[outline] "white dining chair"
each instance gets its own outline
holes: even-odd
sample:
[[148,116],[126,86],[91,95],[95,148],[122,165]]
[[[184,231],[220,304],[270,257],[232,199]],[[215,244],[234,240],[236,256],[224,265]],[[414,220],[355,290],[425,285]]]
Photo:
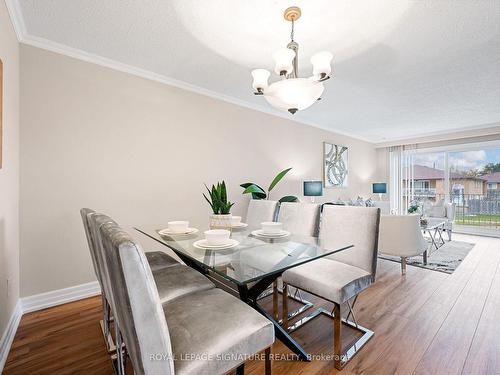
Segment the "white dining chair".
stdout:
[[[355,245],[348,249],[287,270],[282,274],[283,284],[283,328],[291,332],[299,328],[312,319],[321,314],[325,314],[334,319],[334,364],[337,369],[342,369],[352,356],[373,336],[373,332],[357,323],[353,310],[357,297],[360,293],[374,283],[377,263],[379,221],[380,217],[380,209],[371,207],[361,207],[326,205],[323,208],[319,238],[321,246],[326,249],[347,245]],[[332,312],[319,308],[290,327],[288,325],[288,286],[296,287],[333,303],[334,307]],[[344,349],[342,343],[342,324],[359,331],[362,335],[349,347]],[[341,305],[347,305],[349,312],[344,320],[341,315]],[[348,320],[352,314],[354,322]]]
[[[297,236],[304,236],[303,241],[309,241],[308,237],[318,237],[321,204],[294,202],[284,202],[279,204],[277,221],[283,223],[283,229],[289,231],[297,238]],[[313,303],[304,298],[300,290],[296,290],[289,293],[289,297],[302,304],[300,308],[289,314],[289,318],[300,314],[313,307]],[[280,276],[273,284],[273,312],[275,317],[279,319],[278,310],[278,293],[282,293],[282,280]]]
[[379,252],[382,254],[396,256],[401,258],[401,271],[402,275],[406,275],[406,262],[407,258],[423,254],[428,249],[429,245],[422,233],[420,226],[420,215],[381,215],[379,242]]
[[278,206],[278,202],[270,200],[262,200],[252,199],[249,203],[246,218],[246,223],[251,227],[260,227],[261,222],[269,222],[275,220],[276,211]]
[[318,235],[319,227],[319,223],[320,205],[318,204],[291,202],[285,202],[280,204],[279,208],[277,221],[283,223],[283,229],[288,231],[295,235],[304,236],[309,236],[313,237]]

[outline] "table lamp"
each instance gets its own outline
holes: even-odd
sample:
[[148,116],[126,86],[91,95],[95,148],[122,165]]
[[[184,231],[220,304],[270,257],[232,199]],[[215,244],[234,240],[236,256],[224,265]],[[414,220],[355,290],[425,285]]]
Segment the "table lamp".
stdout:
[[386,194],[387,192],[387,184],[385,183],[373,183],[373,190],[372,190],[374,194],[378,194],[379,196],[379,200],[382,201],[382,194]]
[[314,197],[323,195],[323,185],[322,181],[304,181],[303,184],[303,195],[311,197],[311,202],[314,203]]

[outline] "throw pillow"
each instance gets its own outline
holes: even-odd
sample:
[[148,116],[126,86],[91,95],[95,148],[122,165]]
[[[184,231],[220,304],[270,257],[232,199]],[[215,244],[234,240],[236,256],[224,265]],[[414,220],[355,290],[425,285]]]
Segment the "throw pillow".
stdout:
[[363,198],[359,196],[358,196],[357,200],[355,202],[355,206],[365,206],[365,203]]
[[339,198],[338,199],[335,203],[335,205],[346,205],[346,203]]

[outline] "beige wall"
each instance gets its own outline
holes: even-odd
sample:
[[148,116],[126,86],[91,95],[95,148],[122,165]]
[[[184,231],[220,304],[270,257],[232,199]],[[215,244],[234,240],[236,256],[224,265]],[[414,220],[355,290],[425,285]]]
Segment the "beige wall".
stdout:
[[4,2],[0,0],[0,57],[3,62],[3,166],[0,170],[0,337],[1,337],[11,316],[19,297],[19,46]]
[[209,208],[202,198],[203,184],[225,179],[230,189],[230,198],[236,202],[234,213],[244,213],[248,198],[241,195],[240,183],[254,181],[266,186],[279,170],[292,166],[294,171],[273,194],[274,199],[286,194],[302,194],[302,179],[320,179],[322,175],[322,141],[329,141],[349,146],[349,188],[327,190],[327,199],[369,196],[376,171],[376,153],[373,145],[158,83],[31,47],[21,46],[21,92],[22,114],[21,143],[21,295],[26,296],[95,280],[78,211],[82,206],[89,206],[108,213],[124,225],[165,223],[170,218],[208,217]]

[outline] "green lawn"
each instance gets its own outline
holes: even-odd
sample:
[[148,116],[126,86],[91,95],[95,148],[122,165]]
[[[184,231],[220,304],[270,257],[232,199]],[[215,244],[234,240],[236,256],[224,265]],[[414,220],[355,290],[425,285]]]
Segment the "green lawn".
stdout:
[[476,215],[464,215],[466,216],[457,215],[455,219],[455,223],[461,225],[487,226],[500,226],[500,214],[495,214],[491,215],[485,214],[478,214]]

